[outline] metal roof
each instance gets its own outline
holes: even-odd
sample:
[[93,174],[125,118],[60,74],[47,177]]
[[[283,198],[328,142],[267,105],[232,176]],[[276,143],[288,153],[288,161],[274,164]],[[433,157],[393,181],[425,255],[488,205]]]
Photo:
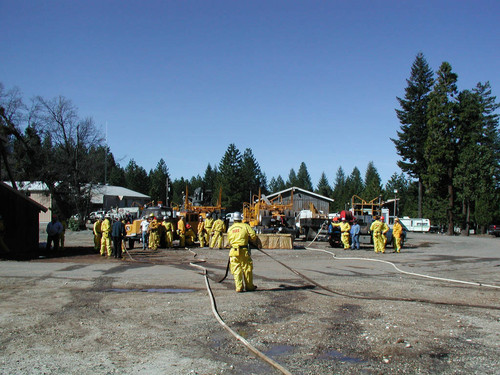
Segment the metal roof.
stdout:
[[270,197],[271,199],[280,195],[283,195],[283,193],[293,191],[294,194],[298,191],[309,195],[317,197],[319,199],[325,200],[330,202],[334,202],[334,199],[327,197],[321,195],[298,187],[291,187],[286,189],[266,196],[269,200]]
[[[103,196],[111,196],[126,197],[139,198],[150,199],[150,196],[119,186],[103,185],[97,185],[92,188],[93,193],[92,196],[92,201],[97,200],[96,203],[102,202]],[[47,191],[48,189],[46,184],[40,181],[36,181],[32,182],[28,181],[20,181],[16,182],[19,190],[26,191]],[[6,185],[12,187],[12,182],[5,182]]]

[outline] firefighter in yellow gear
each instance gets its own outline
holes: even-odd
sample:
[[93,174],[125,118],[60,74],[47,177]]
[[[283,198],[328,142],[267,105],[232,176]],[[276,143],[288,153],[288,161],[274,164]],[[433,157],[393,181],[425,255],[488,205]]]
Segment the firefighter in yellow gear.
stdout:
[[393,231],[394,244],[395,248],[395,252],[399,253],[401,248],[401,238],[403,229],[401,224],[399,220],[399,218],[395,218],[394,222]]
[[109,216],[106,216],[104,220],[102,221],[101,226],[101,231],[102,235],[101,240],[101,245],[100,252],[101,256],[106,256],[111,257],[112,254],[111,239],[110,235],[111,231],[111,221]]
[[192,246],[194,245],[196,236],[194,231],[190,224],[186,224],[185,240],[186,246]]
[[350,247],[350,242],[349,238],[351,226],[350,225],[343,216],[340,223],[336,222],[331,223],[332,227],[340,227],[341,233],[341,240],[344,246],[344,250],[348,250]]
[[386,223],[383,221],[384,217],[380,217],[382,218],[377,219],[372,223],[370,227],[370,232],[373,234],[374,250],[377,254],[378,252],[385,253],[385,244],[386,238],[385,234],[389,229]]
[[63,220],[61,220],[62,227],[63,229],[61,233],[59,238],[60,244],[59,249],[63,250],[64,249],[65,241],[65,233],[67,228],[68,228],[67,222],[64,218]]
[[205,247],[206,244],[208,244],[208,234],[205,228],[205,221],[204,221],[202,216],[199,216],[199,220],[197,230],[199,243],[201,248]]
[[167,248],[172,248],[173,236],[174,227],[172,223],[173,222],[167,221],[168,217],[165,216],[162,225],[164,227],[165,243]]
[[101,247],[102,232],[101,228],[102,222],[101,218],[98,218],[94,223],[93,227],[94,239],[94,247],[96,251],[99,251]]
[[183,216],[181,216],[177,224],[177,233],[179,237],[179,247],[185,247],[186,244],[185,243],[186,225],[184,220],[185,220]]
[[215,248],[222,249],[223,233],[224,233],[226,229],[224,221],[219,217],[214,223],[212,229],[212,237],[210,245],[211,249]]
[[149,236],[149,248],[152,250],[156,251],[158,248],[160,240],[159,235],[159,227],[160,225],[155,217],[153,216],[149,226],[148,228]]
[[228,230],[228,241],[231,247],[229,255],[230,259],[230,270],[234,277],[236,292],[253,291],[257,288],[253,283],[253,263],[250,250],[248,247],[249,241],[258,246],[258,239],[254,230],[246,223],[242,223],[242,217],[241,213],[237,212],[233,215],[234,223]]
[[210,246],[211,241],[212,237],[212,230],[214,222],[213,213],[210,213],[210,212],[206,214],[206,218],[204,221],[204,229],[205,227],[207,241],[206,242],[207,246]]

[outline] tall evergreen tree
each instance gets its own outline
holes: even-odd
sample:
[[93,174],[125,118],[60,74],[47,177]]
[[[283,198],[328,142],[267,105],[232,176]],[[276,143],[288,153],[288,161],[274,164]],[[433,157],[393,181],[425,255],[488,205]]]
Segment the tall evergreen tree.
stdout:
[[396,109],[397,116],[401,124],[401,131],[397,131],[398,139],[392,139],[396,146],[396,150],[403,160],[398,161],[398,166],[412,177],[417,179],[419,184],[418,207],[419,217],[422,217],[422,204],[423,190],[422,177],[427,168],[424,153],[425,144],[427,137],[427,110],[429,98],[429,94],[432,89],[433,83],[433,73],[422,53],[418,53],[411,69],[411,75],[407,82],[408,86],[405,90],[405,99],[397,98],[402,109]]
[[222,190],[222,204],[227,210],[231,211],[242,210],[242,204],[245,200],[243,196],[243,189],[241,171],[242,156],[234,144],[230,144],[219,164],[218,183]]
[[299,169],[297,175],[297,187],[310,191],[314,190],[313,189],[311,178],[307,169],[306,163],[302,162],[299,167]]
[[347,177],[346,182],[346,196],[352,199],[352,196],[355,195],[360,196],[364,190],[364,186],[360,171],[357,167],[354,167],[352,173],[351,171],[351,175]]
[[176,207],[182,207],[183,204],[184,206],[185,199],[185,195],[186,187],[188,184],[190,182],[182,177],[178,179],[176,178],[171,184],[171,192],[172,196],[171,203],[172,201],[171,206]]
[[375,198],[381,196],[382,190],[381,179],[379,173],[374,165],[373,161],[370,161],[367,167],[365,174],[364,187],[363,194],[362,198],[366,200],[366,201],[370,201]]
[[[456,100],[457,90],[456,84],[457,80],[457,74],[453,73],[451,65],[443,61],[437,73],[437,81],[430,96],[428,110],[428,136],[425,145],[425,156],[427,160],[427,169],[424,175],[424,182],[434,200],[434,205],[446,206],[446,214],[448,229],[448,234],[453,234],[454,226],[454,205],[455,193],[453,183],[455,168],[457,164],[457,137],[456,130],[457,104]],[[443,201],[448,201],[445,205]]]
[[243,194],[244,198],[246,193],[247,200],[246,198],[245,201],[250,201],[253,194],[258,194],[260,188],[262,193],[267,194],[267,183],[265,175],[262,173],[261,169],[250,148],[247,148],[244,152],[242,159],[241,166],[241,170],[242,182],[244,189]]
[[[498,119],[493,112],[498,108],[494,97],[491,97],[491,91],[488,84],[484,85],[478,84],[475,91],[464,90],[458,96],[458,111],[456,131],[458,163],[455,170],[453,184],[456,190],[457,198],[462,204],[461,220],[468,236],[474,210],[475,202],[478,202],[481,196],[485,196],[494,203],[494,183],[495,173],[498,177],[499,155],[499,138],[497,129]],[[486,220],[493,220],[492,214],[485,218],[479,216],[476,221],[483,225],[487,224]]]
[[394,173],[386,184],[383,192],[383,196],[384,200],[393,199],[397,199],[396,208],[397,212],[393,212],[393,215],[397,216],[401,216],[404,208],[405,208],[405,203],[408,198],[408,193],[409,183],[407,179],[403,173],[400,174]]
[[275,178],[273,177],[269,183],[269,192],[271,193],[275,193],[286,189],[286,185],[283,179],[279,174],[277,178]]
[[126,181],[125,172],[123,168],[118,164],[116,164],[114,168],[112,168],[109,174],[109,184],[115,186],[126,186]]
[[322,195],[326,197],[331,197],[333,192],[333,191],[330,185],[326,176],[325,172],[322,172],[321,176],[316,189],[315,193]]
[[292,168],[289,173],[288,179],[286,183],[286,188],[297,186],[298,182],[297,175],[294,169]]
[[217,177],[218,173],[216,165],[213,167],[209,164],[208,164],[204,174],[203,181],[203,187],[205,191],[205,194],[211,195],[211,204],[213,205],[217,204],[217,202],[219,195],[219,190],[217,187]]
[[155,169],[150,171],[149,176],[150,185],[149,194],[152,200],[156,202],[162,201],[165,205],[167,201],[171,201],[167,197],[167,178],[169,178],[168,168],[163,158],[158,162],[158,163]]
[[334,202],[332,206],[333,210],[338,212],[345,209],[350,200],[347,193],[346,188],[346,177],[342,167],[339,167],[336,174],[333,191],[333,196]]
[[125,174],[126,188],[145,194],[149,194],[149,177],[146,171],[143,167],[138,166],[134,159],[131,159],[125,169]]

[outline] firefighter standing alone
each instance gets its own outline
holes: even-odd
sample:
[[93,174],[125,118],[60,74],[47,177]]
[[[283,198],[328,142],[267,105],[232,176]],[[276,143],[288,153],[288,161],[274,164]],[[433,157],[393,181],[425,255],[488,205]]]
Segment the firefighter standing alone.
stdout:
[[248,247],[249,241],[257,245],[258,239],[254,230],[246,223],[242,223],[242,214],[239,212],[235,212],[233,218],[235,223],[227,230],[228,240],[231,247],[229,255],[230,259],[230,270],[234,277],[236,292],[253,291],[257,288],[253,283],[253,262],[251,257],[251,253]]

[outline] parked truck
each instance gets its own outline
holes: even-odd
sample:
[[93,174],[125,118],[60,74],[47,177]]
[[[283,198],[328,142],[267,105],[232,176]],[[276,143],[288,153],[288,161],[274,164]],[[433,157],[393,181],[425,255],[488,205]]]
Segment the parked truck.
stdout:
[[296,215],[295,220],[297,231],[296,237],[304,236],[306,240],[311,240],[326,241],[328,234],[329,217],[328,213],[324,213],[317,210],[312,201],[309,205],[309,210],[301,210]]
[[162,218],[167,217],[167,221],[173,222],[175,230],[177,228],[177,224],[178,218],[171,207],[160,206],[152,206],[146,207],[141,211],[140,216],[131,223],[127,223],[125,226],[126,232],[126,239],[128,242],[128,248],[133,249],[136,241],[140,241],[142,237],[141,223],[143,219],[141,218],[149,218],[151,215],[157,218]]

